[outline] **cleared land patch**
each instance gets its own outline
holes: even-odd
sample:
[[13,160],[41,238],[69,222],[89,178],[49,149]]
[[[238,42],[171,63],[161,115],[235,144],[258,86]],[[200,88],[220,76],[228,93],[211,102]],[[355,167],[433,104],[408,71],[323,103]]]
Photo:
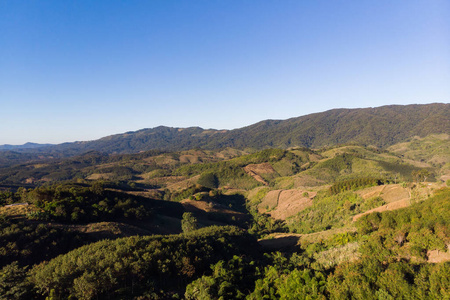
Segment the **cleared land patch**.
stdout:
[[244,171],[249,175],[259,182],[267,186],[268,182],[260,175],[263,174],[270,174],[277,173],[269,163],[262,163],[260,164],[250,164],[245,167],[244,166]]
[[299,212],[311,206],[313,201],[312,199],[316,196],[317,192],[310,192],[303,190],[293,189],[288,190],[275,190],[268,192],[266,196],[262,200],[258,207],[258,211],[261,213],[267,213],[272,217],[276,219],[284,220],[289,217],[295,215]]
[[392,185],[384,185],[376,186],[357,191],[356,193],[362,197],[363,199],[367,199],[375,197],[381,197],[387,203],[395,202],[400,200],[409,199],[410,195],[408,190],[397,184]]
[[428,262],[431,263],[439,263],[443,262],[450,261],[450,244],[447,244],[447,251],[437,250],[431,250],[427,252]]

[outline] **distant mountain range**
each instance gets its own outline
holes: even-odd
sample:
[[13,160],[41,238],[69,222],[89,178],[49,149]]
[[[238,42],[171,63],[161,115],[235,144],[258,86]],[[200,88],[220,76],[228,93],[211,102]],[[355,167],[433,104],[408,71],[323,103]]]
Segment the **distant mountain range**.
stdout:
[[135,153],[154,149],[170,151],[176,151],[196,148],[211,149],[218,149],[228,147],[241,149],[250,148],[256,149],[273,148],[305,147],[312,148],[350,143],[383,147],[389,146],[409,139],[415,136],[425,136],[431,134],[450,133],[450,104],[435,103],[423,105],[393,105],[374,108],[348,109],[337,109],[284,120],[266,120],[240,129],[230,130],[203,129],[199,127],[179,128],[172,128],[163,126],[108,136],[94,141],[67,143],[56,145],[43,145],[28,143],[22,146],[12,146],[8,145],[0,146],[0,150],[10,150],[28,153],[48,153],[68,155],[75,155],[94,150],[109,153]]
[[11,145],[7,144],[3,145],[0,145],[0,150],[6,150],[6,151],[10,150],[27,149],[31,149],[40,148],[48,146],[52,146],[54,144],[47,144],[29,143],[31,142],[20,145]]

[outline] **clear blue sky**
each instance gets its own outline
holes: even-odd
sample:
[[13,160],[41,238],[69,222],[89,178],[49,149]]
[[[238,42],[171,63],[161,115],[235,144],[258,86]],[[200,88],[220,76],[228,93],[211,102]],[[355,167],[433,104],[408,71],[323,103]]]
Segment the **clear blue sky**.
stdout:
[[169,0],[137,1],[40,1],[0,0],[0,144],[22,144],[26,142],[56,143],[96,139],[107,135],[163,125],[177,127],[199,126],[205,128],[228,129],[238,128],[266,119],[284,119],[337,108],[373,107],[391,104],[450,102],[450,1],[429,0],[315,1],[236,0],[174,1]]

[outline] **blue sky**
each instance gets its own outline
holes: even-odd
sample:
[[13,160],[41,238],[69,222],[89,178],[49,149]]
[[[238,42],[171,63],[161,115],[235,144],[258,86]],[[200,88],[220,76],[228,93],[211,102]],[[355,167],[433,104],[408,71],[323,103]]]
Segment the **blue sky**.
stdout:
[[40,1],[0,0],[0,105],[2,113],[0,120],[0,144],[22,144],[26,142],[57,143],[96,139],[107,135],[163,125],[177,127],[199,126],[205,128],[228,129],[238,128],[266,119],[284,119],[337,108],[373,107],[392,104],[450,102],[450,1],[427,0],[319,1],[230,1],[173,1],[169,0],[139,1]]

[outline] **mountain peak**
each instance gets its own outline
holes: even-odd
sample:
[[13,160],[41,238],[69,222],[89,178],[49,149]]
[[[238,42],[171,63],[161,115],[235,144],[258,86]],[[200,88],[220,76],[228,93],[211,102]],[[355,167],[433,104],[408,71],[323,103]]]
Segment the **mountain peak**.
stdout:
[[250,148],[256,149],[273,148],[306,147],[319,147],[338,144],[351,143],[381,147],[389,146],[399,142],[405,141],[414,136],[424,136],[434,133],[450,133],[450,104],[437,103],[422,105],[391,105],[373,108],[348,109],[342,108],[284,120],[265,120],[242,128],[231,130],[204,129],[197,126],[184,128],[161,126],[107,136],[98,140],[56,145],[43,145],[30,143],[20,146],[12,146],[8,145],[0,146],[0,150],[18,150],[26,152],[39,152],[62,153],[66,155],[74,155],[94,150],[110,153],[134,153],[150,150],[181,151],[194,148],[215,149],[230,147],[241,149]]

